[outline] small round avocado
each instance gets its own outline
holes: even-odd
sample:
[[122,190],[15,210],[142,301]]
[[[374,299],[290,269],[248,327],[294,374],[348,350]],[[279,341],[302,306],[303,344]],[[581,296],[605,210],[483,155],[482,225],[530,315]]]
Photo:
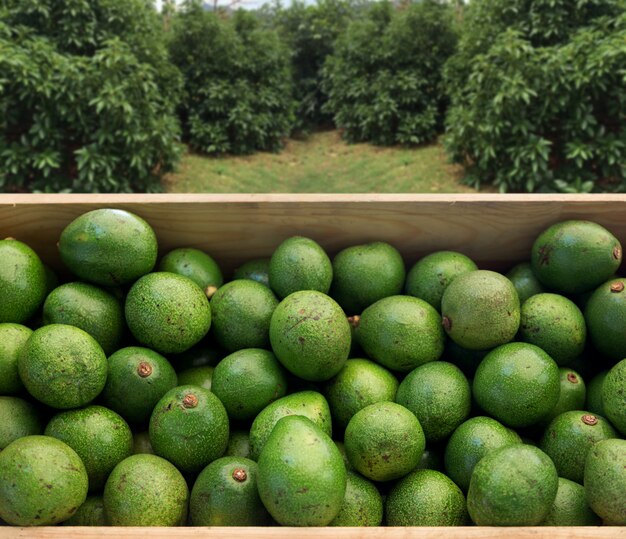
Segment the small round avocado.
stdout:
[[161,259],[158,269],[161,272],[168,272],[178,274],[187,277],[196,283],[207,295],[210,298],[217,288],[222,286],[224,281],[222,273],[219,267],[213,258],[206,253],[198,249],[192,248],[179,248],[171,251]]
[[502,447],[490,452],[477,463],[472,474],[467,499],[467,508],[474,523],[479,526],[537,526],[546,518],[555,500],[558,488],[558,477],[556,469],[549,457],[536,447],[523,444],[515,444]]
[[22,348],[18,361],[19,375],[29,393],[36,399],[53,408],[68,409],[86,405],[100,394],[105,385],[107,377],[107,359],[100,345],[86,332],[76,327],[59,324],[46,325],[34,331]]
[[622,435],[626,437],[626,358],[610,369],[602,385],[602,405],[605,412],[606,416]]
[[398,380],[393,374],[383,367],[371,361],[364,359],[349,359],[339,373],[325,384],[325,392],[331,411],[332,418],[340,428],[344,429],[354,414],[365,407],[376,402],[387,401],[394,401],[398,387]]
[[405,293],[410,296],[417,297],[426,301],[434,307],[437,311],[441,313],[441,302],[443,294],[448,285],[458,276],[478,269],[475,263],[468,257],[462,253],[451,251],[438,251],[424,257],[414,264],[406,277]]
[[18,365],[18,358],[22,348],[32,333],[31,329],[23,325],[11,323],[0,323],[0,395],[12,395],[20,393],[24,388],[23,384],[19,378]]
[[306,381],[324,381],[333,377],[342,369],[349,355],[351,342],[351,329],[344,312],[335,301],[323,293],[311,290],[294,292],[282,301],[275,309],[270,321],[270,341],[274,352],[279,361],[292,373]]
[[106,355],[110,355],[118,348],[124,332],[124,315],[121,305],[114,296],[96,286],[78,282],[63,284],[51,292],[46,299],[43,308],[43,321],[44,325],[55,324],[65,324],[75,326],[87,332],[99,343]]
[[535,295],[522,304],[519,334],[519,340],[541,347],[560,366],[568,364],[583,352],[586,340],[586,328],[584,316],[578,307],[570,300],[557,294],[545,293]]
[[109,477],[105,486],[103,498],[106,514],[112,526],[180,526],[185,524],[187,519],[189,492],[185,479],[172,463],[156,455],[140,454],[128,457],[116,466]]
[[587,303],[584,314],[590,339],[594,347],[601,353],[614,361],[618,361],[626,357],[626,334],[623,330],[626,320],[626,280],[620,278],[608,281],[599,286],[593,293]]
[[541,524],[543,526],[599,526],[602,520],[592,511],[587,503],[585,496],[585,490],[583,486],[577,483],[561,477],[559,477],[557,495],[552,507],[544,520]]
[[80,279],[103,286],[118,286],[131,283],[140,277],[152,271],[156,262],[158,249],[156,235],[148,223],[137,215],[124,210],[104,208],[91,211],[83,214],[71,222],[62,232],[58,246],[62,261]]
[[83,462],[88,475],[90,492],[96,492],[101,491],[110,473],[117,464],[133,453],[133,435],[128,425],[120,415],[102,406],[89,406],[85,408],[62,412],[52,417],[45,430],[45,435],[59,439],[71,447],[79,456]]
[[285,395],[287,388],[287,379],[283,368],[274,355],[269,351],[256,348],[242,349],[226,357],[217,365],[213,376],[212,391],[223,404],[230,418],[237,420],[253,419],[269,404]]
[[563,413],[555,418],[545,430],[539,446],[553,461],[557,469],[559,476],[582,484],[584,472],[585,459],[590,448],[599,441],[617,437],[617,434],[609,422],[603,418],[584,411],[575,410]]
[[511,341],[518,331],[520,320],[520,304],[516,289],[507,278],[496,272],[485,270],[477,270],[460,275],[444,291],[441,304],[442,324],[449,337],[463,348],[474,350],[486,350]]
[[0,452],[16,439],[32,435],[38,435],[42,433],[43,427],[41,415],[38,409],[31,403],[18,397],[4,396],[0,396]]
[[148,431],[142,431],[133,433],[133,454],[154,454],[154,452],[150,440]]
[[547,426],[554,418],[563,413],[572,410],[581,410],[585,409],[585,405],[586,389],[585,384],[581,376],[570,368],[560,367],[559,371],[560,387],[559,398],[555,406],[538,424],[542,426]]
[[584,470],[584,484],[586,499],[592,510],[604,520],[605,524],[620,526],[626,526],[626,509],[624,503],[626,496],[626,450],[626,440],[618,439],[608,439],[594,444],[587,455]]
[[382,498],[375,485],[355,472],[348,471],[347,476],[346,491],[343,503],[339,513],[329,524],[329,526],[353,527],[374,526],[380,526],[383,518],[383,503]]
[[558,401],[560,389],[559,369],[556,363],[542,350],[534,345],[526,343],[510,343],[495,348],[483,359],[476,372],[473,382],[473,394],[479,406],[489,414],[509,427],[523,427],[535,424],[548,414],[554,407]]
[[311,239],[299,236],[294,236],[282,242],[276,249],[272,255],[269,266],[269,285],[278,297],[282,299],[297,291],[304,290],[311,290],[320,292],[324,294],[328,294],[333,277],[332,263],[321,246]]
[[127,324],[134,337],[141,343],[161,353],[181,353],[200,341],[208,333],[211,323],[211,310],[207,297],[199,287],[187,277],[167,272],[156,272],[144,276],[133,285],[126,298],[125,313]]
[[249,279],[269,287],[269,268],[270,258],[262,258],[248,261],[243,264],[234,271],[232,280]]
[[465,497],[457,485],[446,476],[440,472],[432,470],[417,470],[398,481],[389,493],[385,503],[386,521],[389,526],[462,526],[467,524],[468,520]]
[[422,364],[439,359],[444,349],[444,335],[437,311],[428,303],[420,299],[408,296],[391,296],[378,301],[363,311],[355,335],[359,343],[368,356],[389,369],[401,372],[408,372]]
[[195,481],[190,498],[190,517],[192,526],[260,526],[269,525],[271,518],[260,499],[257,487],[258,468],[257,463],[246,458],[228,456],[217,459],[203,469]]
[[326,526],[339,514],[345,497],[347,471],[340,453],[330,437],[306,417],[296,416],[287,416],[278,421],[262,451],[258,461],[258,492],[263,503],[273,518],[282,526]]
[[84,465],[78,455],[66,444],[54,438],[36,435],[20,438],[9,445],[0,454],[0,518],[13,526],[43,526],[57,524],[72,517],[87,497],[88,480]]
[[431,443],[446,439],[456,428],[469,417],[471,406],[471,390],[469,382],[458,367],[443,361],[435,361],[416,368],[407,375],[399,386],[395,401],[415,414],[423,430],[427,442]]
[[108,374],[105,386],[101,396],[104,405],[119,414],[127,421],[131,423],[142,423],[148,420],[156,404],[166,392],[177,386],[177,375],[170,363],[161,355],[149,349],[141,347],[128,347],[119,350],[108,358]]
[[359,314],[370,305],[383,298],[400,294],[404,283],[405,275],[405,266],[401,255],[394,247],[387,243],[380,242],[366,244],[349,247],[339,252],[333,259],[333,279],[329,295],[335,299],[346,313],[350,315]]
[[557,292],[569,294],[583,293],[596,287],[608,279],[619,268],[622,257],[622,249],[620,243],[608,230],[596,223],[580,220],[569,220],[552,225],[541,233],[533,244],[531,255],[531,263],[533,271],[541,283]]
[[230,433],[228,445],[226,450],[224,456],[240,457],[250,459],[251,452],[250,443],[250,436],[248,431],[238,430],[231,430]]
[[27,245],[15,239],[9,238],[0,241],[0,290],[2,290],[2,300],[0,304],[0,323],[12,323],[21,324],[27,321],[32,317],[43,302],[47,291],[45,268],[38,255]]
[[494,419],[483,416],[477,416],[469,419],[460,425],[453,433],[449,439],[445,449],[444,464],[446,473],[464,492],[468,490],[472,473],[477,463],[486,455],[492,451],[508,445],[522,443],[518,435]]
[[214,367],[207,366],[191,368],[178,372],[178,385],[195,385],[211,391],[212,387],[212,378],[213,380]]
[[515,266],[507,273],[505,275],[513,284],[518,294],[521,304],[534,295],[546,292],[545,288],[539,281],[533,272],[530,262],[525,262]]
[[103,496],[101,495],[90,495],[71,518],[61,523],[66,526],[108,526],[108,521],[105,514]]
[[415,415],[401,405],[390,402],[378,402],[364,408],[355,414],[349,422],[345,432],[344,442],[346,453],[350,462],[355,469],[367,478],[377,481],[386,481],[404,476],[417,466],[425,448],[425,439],[423,431]]
[[149,431],[151,444],[155,454],[165,458],[171,462],[181,471],[187,473],[197,473],[210,463],[224,454],[229,441],[229,422],[225,408],[216,396],[208,390],[195,386],[179,386],[166,393],[156,405],[150,419]]
[[270,322],[273,313],[279,303],[271,290],[257,282],[243,279],[230,282],[219,288],[212,297],[210,302],[213,328],[213,334],[217,342],[227,350],[231,352],[248,348],[268,348],[270,343],[269,334]]

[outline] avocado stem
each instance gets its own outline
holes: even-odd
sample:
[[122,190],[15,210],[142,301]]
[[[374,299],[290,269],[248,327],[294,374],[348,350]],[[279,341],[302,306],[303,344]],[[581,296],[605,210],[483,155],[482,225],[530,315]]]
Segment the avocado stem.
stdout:
[[218,289],[216,286],[212,285],[208,286],[207,286],[204,291],[206,296],[210,300],[215,293]]
[[239,482],[243,482],[247,479],[247,475],[245,470],[240,468],[238,468],[234,470],[232,475],[233,479]]
[[137,373],[141,378],[145,378],[151,375],[153,371],[152,366],[148,363],[144,362],[140,362],[137,368]]
[[592,426],[598,423],[598,419],[594,416],[589,414],[586,414],[582,416],[582,422],[586,424]]
[[610,286],[610,291],[614,293],[616,293],[620,292],[624,290],[624,283],[620,281],[621,282],[612,283]]
[[359,325],[361,316],[357,315],[353,315],[355,316],[349,316],[347,319],[349,323],[352,327],[356,329]]
[[198,398],[193,394],[188,394],[183,398],[182,403],[185,408],[195,408],[198,404]]

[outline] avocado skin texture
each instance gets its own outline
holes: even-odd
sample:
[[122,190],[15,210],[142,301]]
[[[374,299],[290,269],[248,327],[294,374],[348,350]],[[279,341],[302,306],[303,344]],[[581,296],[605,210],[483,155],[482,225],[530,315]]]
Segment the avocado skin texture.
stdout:
[[472,473],[476,465],[485,455],[494,450],[508,445],[522,443],[520,438],[516,433],[490,417],[478,416],[469,419],[460,425],[452,434],[446,446],[444,456],[444,464],[446,473],[464,492],[468,490]]
[[16,439],[31,435],[38,435],[42,433],[43,428],[43,424],[40,411],[30,402],[18,397],[8,396],[0,396],[0,452]]
[[342,308],[349,315],[359,314],[370,305],[383,298],[401,294],[405,278],[405,271],[404,262],[399,252],[392,246],[384,242],[375,242],[367,244],[349,247],[339,252],[333,259],[333,279],[329,294]]
[[72,272],[82,280],[104,286],[118,286],[131,283],[152,270],[156,264],[158,247],[155,233],[147,222],[133,213],[124,210],[104,208],[84,213],[73,221],[62,231],[58,246],[61,259]]
[[602,385],[602,403],[606,416],[622,435],[626,437],[626,358],[610,369]]
[[189,278],[193,281],[204,291],[210,286],[221,287],[224,281],[222,273],[218,265],[213,258],[206,253],[198,249],[192,248],[179,248],[171,251],[162,258],[158,268],[160,272],[169,272],[178,274]]
[[47,289],[45,268],[38,255],[27,245],[15,239],[0,240],[0,288],[2,292],[2,300],[0,304],[0,323],[13,323],[22,324],[29,320],[36,312],[45,299]]
[[33,331],[29,328],[20,324],[8,323],[0,323],[0,395],[12,395],[19,394],[24,388],[22,381],[19,377],[18,366],[18,358],[21,350]]
[[270,524],[271,518],[260,499],[257,487],[258,467],[256,462],[246,458],[228,456],[219,458],[204,468],[194,483],[190,498],[190,514],[191,524],[195,526],[262,526]]
[[110,473],[117,464],[133,453],[133,437],[130,428],[123,418],[114,412],[101,406],[89,406],[85,408],[62,412],[52,417],[45,430],[45,435],[59,439],[74,449],[84,463],[89,481],[89,491],[93,493],[101,491]]
[[558,477],[556,469],[549,457],[536,447],[522,444],[516,444],[503,447],[490,452],[478,462],[471,477],[467,500],[467,507],[473,522],[479,526],[532,526],[539,525],[549,513],[556,497],[558,486]]
[[530,426],[538,422],[552,410],[558,401],[560,389],[559,370],[555,362],[540,348],[528,343],[509,343],[494,349],[483,359],[476,372],[473,382],[473,394],[479,406],[489,414],[506,425],[513,428]]
[[107,520],[104,508],[103,496],[101,494],[88,496],[84,503],[80,506],[74,515],[69,519],[61,523],[66,526],[108,526],[108,520]]
[[321,246],[311,239],[299,236],[294,236],[282,242],[276,249],[271,257],[269,267],[269,283],[272,290],[282,299],[297,291],[304,290],[314,290],[328,295],[333,277],[332,263]]
[[378,301],[363,311],[355,335],[358,342],[369,357],[389,369],[400,372],[408,372],[422,364],[439,359],[444,350],[444,334],[437,311],[429,303],[417,298],[399,295],[388,297]]
[[268,348],[270,343],[269,335],[270,323],[273,313],[279,303],[271,290],[257,282],[250,280],[235,280],[224,285],[215,292],[210,301],[213,327],[213,334],[220,345],[230,352],[248,348]]
[[378,402],[362,409],[353,416],[345,430],[344,443],[347,456],[354,469],[369,479],[377,481],[386,481],[399,478],[407,474],[417,466],[425,448],[425,438],[419,422],[412,412],[400,405],[392,402]]
[[620,526],[626,526],[626,509],[624,503],[626,496],[626,468],[624,464],[626,460],[626,440],[618,439],[602,440],[593,445],[586,457],[584,472],[584,483],[586,498],[593,511],[603,519],[605,524]]
[[43,308],[43,321],[45,325],[52,324],[65,324],[78,327],[91,335],[100,345],[107,356],[119,349],[125,326],[123,310],[121,305],[113,295],[93,285],[77,282],[62,285],[53,290],[45,300]]
[[[104,405],[119,414],[127,421],[132,424],[139,424],[148,420],[156,404],[165,393],[177,385],[177,376],[173,368],[165,358],[152,350],[142,347],[127,347],[119,350],[108,358],[108,377],[100,399]],[[142,367],[147,368],[149,375],[141,376]]]
[[546,292],[545,288],[539,281],[532,270],[531,264],[528,261],[517,265],[512,268],[505,275],[513,284],[518,294],[521,304],[534,295]]
[[520,304],[516,289],[507,278],[496,272],[485,270],[477,270],[460,275],[444,291],[441,308],[443,325],[449,337],[461,347],[472,350],[486,350],[511,341],[518,331],[520,322]]
[[201,367],[196,367],[183,370],[178,373],[178,385],[194,385],[199,386],[211,391],[214,367],[206,366]]
[[424,433],[427,442],[431,443],[446,439],[470,414],[471,404],[471,391],[470,384],[458,367],[443,361],[436,361],[428,363],[416,368],[407,375],[399,386],[395,401],[413,412],[419,421]]
[[339,514],[345,495],[347,474],[340,452],[328,435],[307,418],[299,416],[287,416],[278,421],[262,451],[258,461],[258,491],[264,505],[275,520],[283,526],[326,526]]
[[425,300],[441,313],[441,302],[443,294],[448,285],[458,276],[478,269],[475,263],[468,257],[462,253],[451,251],[438,251],[428,255],[416,262],[407,275],[405,289],[405,294]]
[[250,441],[250,436],[248,431],[240,430],[231,430],[230,432],[228,445],[226,450],[224,456],[240,457],[250,459],[251,454]]
[[619,361],[626,357],[626,333],[623,329],[626,324],[626,280],[620,278],[610,280],[599,286],[593,293],[587,303],[584,314],[587,327],[592,344],[599,352],[614,361]]
[[189,492],[185,479],[173,464],[156,455],[140,454],[128,457],[117,465],[109,477],[105,486],[103,498],[106,513],[111,525],[116,526],[183,526],[187,519]]
[[254,420],[250,429],[250,451],[252,460],[258,460],[259,456],[277,422],[283,417],[290,415],[297,415],[306,417],[312,421],[324,432],[330,437],[332,433],[332,422],[329,406],[324,396],[317,392],[308,390],[290,394],[275,401],[264,408]]
[[347,476],[346,491],[343,503],[340,512],[329,524],[329,526],[353,527],[370,526],[381,526],[383,517],[383,503],[382,498],[375,485],[357,473],[348,470]]
[[[174,464],[180,471],[187,473],[197,473],[210,463],[224,454],[229,441],[229,420],[224,406],[214,394],[203,388],[189,385],[176,387],[166,393],[156,405],[150,419],[149,431],[151,444],[155,454],[163,457]],[[196,399],[195,405],[185,405],[186,399],[194,395]]]
[[584,487],[577,483],[561,477],[559,477],[557,495],[551,509],[541,525],[544,526],[601,526],[601,520],[591,509],[586,501]]
[[579,220],[570,220],[557,223],[542,232],[534,242],[531,253],[531,264],[534,273],[542,284],[559,293],[572,294],[583,293],[596,287],[611,277],[621,264],[622,252],[620,243],[608,230],[596,223]]
[[270,341],[275,355],[287,370],[306,381],[324,381],[330,379],[342,369],[349,355],[351,343],[351,329],[344,312],[334,300],[321,292],[307,290],[293,293],[283,300],[275,309],[270,321]]
[[161,353],[182,353],[200,341],[207,333],[211,325],[211,311],[208,299],[202,290],[187,277],[165,272],[156,272],[144,276],[133,285],[126,298],[125,313],[127,324],[134,337],[142,344]]
[[233,280],[248,279],[258,282],[263,285],[269,287],[269,268],[270,258],[263,258],[261,259],[256,259],[246,262],[236,269],[233,275]]
[[20,377],[29,393],[38,400],[53,408],[68,409],[86,405],[100,394],[105,385],[107,377],[107,359],[101,347],[89,334],[78,328],[69,325],[53,324],[36,329],[21,350],[18,363]]
[[57,524],[71,517],[87,498],[88,480],[84,465],[78,455],[66,444],[54,438],[36,435],[23,437],[15,441],[0,452],[0,518],[13,526],[41,526]]
[[559,398],[555,406],[537,425],[546,426],[556,417],[567,411],[576,410],[585,410],[585,405],[586,389],[585,384],[581,376],[570,368],[560,367],[559,372],[560,387]]
[[390,492],[385,502],[386,521],[389,526],[462,526],[467,524],[468,520],[465,497],[457,485],[442,473],[434,470],[418,470],[411,473],[397,482]]
[[585,405],[580,408],[590,411],[591,413],[607,417],[606,412],[605,414],[602,394],[604,381],[609,371],[605,370],[594,376],[589,382],[586,387],[586,398]]

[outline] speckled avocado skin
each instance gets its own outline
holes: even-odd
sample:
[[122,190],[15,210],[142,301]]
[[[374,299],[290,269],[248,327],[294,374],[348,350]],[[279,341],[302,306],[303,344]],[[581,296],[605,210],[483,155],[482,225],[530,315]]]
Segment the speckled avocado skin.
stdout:
[[0,451],[17,439],[25,436],[42,434],[43,425],[40,411],[30,402],[18,397],[8,396],[0,396]]
[[103,499],[106,513],[112,526],[183,526],[187,520],[189,492],[185,479],[175,466],[164,459],[155,455],[142,454],[129,457],[118,464],[110,475],[105,487]]
[[230,433],[228,445],[226,450],[224,456],[242,457],[248,459],[251,457],[250,446],[250,436],[248,431],[240,430],[231,430]]
[[237,268],[233,274],[233,280],[242,279],[249,279],[269,287],[269,266],[270,258],[264,258],[262,259],[257,259],[251,260],[243,264],[238,268]]
[[201,340],[208,333],[211,323],[211,309],[206,295],[195,283],[186,277],[166,272],[157,272],[143,276],[133,286],[126,297],[125,312],[127,324],[134,337],[142,344],[161,353],[180,353],[190,348]]
[[598,286],[612,275],[619,268],[622,257],[622,251],[620,243],[610,232],[600,225],[592,222],[579,220],[561,221],[551,226],[540,234],[532,246],[531,263],[533,271],[542,284],[558,292],[574,294],[586,292]]
[[531,263],[525,262],[515,266],[508,272],[505,275],[513,284],[517,291],[521,304],[534,295],[546,292],[545,288],[542,285],[532,271]]
[[122,306],[114,296],[103,290],[93,285],[77,282],[63,284],[51,292],[46,299],[43,308],[43,324],[65,324],[78,327],[91,335],[100,345],[107,356],[118,349],[124,330],[124,316]]
[[279,302],[271,290],[261,284],[251,280],[234,280],[219,288],[211,298],[211,306],[213,333],[218,343],[231,352],[247,348],[268,348],[270,343],[269,336],[270,321],[273,313]]
[[310,381],[325,381],[337,374],[344,365],[349,355],[351,343],[351,329],[344,312],[334,300],[320,292],[308,290],[293,293],[282,301],[275,309],[270,322],[270,341],[275,355],[285,368],[300,378]]
[[76,327],[58,324],[52,324],[38,329],[32,334],[21,350],[18,363],[20,377],[29,393],[38,400],[54,408],[66,409],[78,407],[87,404],[97,397],[105,386],[107,375],[107,359],[99,344],[87,333]]
[[276,249],[272,255],[269,266],[269,285],[279,298],[284,298],[297,291],[304,290],[313,290],[328,294],[333,276],[332,264],[326,253],[314,240],[299,236],[294,236],[282,242]]
[[[150,419],[149,431],[151,444],[155,454],[163,457],[170,461],[181,471],[191,473],[198,472],[211,462],[224,454],[229,441],[229,421],[225,408],[216,396],[206,389],[190,385],[176,387],[165,394],[156,405]],[[188,398],[195,398],[195,402],[187,403]]]
[[175,273],[189,278],[206,291],[207,287],[212,286],[219,288],[224,282],[223,276],[219,267],[213,258],[206,253],[198,249],[192,248],[179,248],[171,251],[162,258],[159,265],[159,271]]
[[118,463],[133,453],[133,437],[130,428],[123,418],[116,413],[104,407],[93,405],[86,408],[61,412],[52,418],[45,429],[45,435],[59,439],[74,449],[84,463],[88,475],[90,492],[98,492],[103,488],[109,474]]
[[80,506],[75,514],[69,519],[63,522],[63,525],[70,526],[107,526],[108,524],[104,508],[103,495],[91,495],[93,496],[88,496],[84,503]]
[[582,484],[583,480],[585,460],[588,452],[593,445],[602,440],[617,437],[617,434],[609,422],[600,416],[596,416],[585,411],[576,410],[563,413],[555,418],[547,427],[540,443],[540,447],[553,461],[557,469],[559,476]]
[[287,416],[278,421],[261,453],[258,463],[258,489],[262,502],[275,520],[280,524],[286,526],[326,526],[336,517],[342,507],[346,488],[346,471],[341,454],[331,439],[309,419],[299,416]]
[[604,355],[615,361],[619,361],[626,357],[626,333],[623,329],[626,324],[626,280],[621,279],[612,279],[600,285],[593,293],[587,303],[584,313],[590,340],[595,348]]
[[214,371],[214,367],[206,366],[201,367],[195,367],[183,370],[178,373],[178,385],[196,385],[204,388],[210,391],[212,388],[212,380]]
[[461,526],[467,524],[468,518],[466,508],[465,497],[457,485],[446,476],[440,472],[432,470],[418,470],[401,479],[390,492],[386,500],[386,521],[389,526]]
[[32,333],[31,329],[23,325],[11,323],[0,323],[0,395],[11,395],[18,394],[24,387],[22,382],[19,377],[18,368],[18,359],[20,351]]
[[626,358],[615,365],[608,373],[602,385],[602,403],[606,416],[623,436],[626,436]]
[[329,436],[332,436],[332,421],[329,406],[324,396],[317,392],[308,390],[291,394],[281,398],[270,404],[260,412],[253,422],[250,431],[251,459],[257,460],[260,454],[277,422],[283,417],[290,415],[297,415],[306,417],[316,424],[319,428]]
[[62,232],[59,243],[60,256],[68,268],[82,280],[105,286],[118,286],[130,283],[151,271],[156,263],[158,247],[156,235],[148,223],[137,215],[124,210],[104,208],[91,211],[80,216],[70,223]]
[[354,527],[369,526],[381,526],[383,517],[383,503],[382,498],[378,490],[374,484],[355,472],[348,471],[345,497],[340,512],[329,524],[329,526]]
[[0,322],[5,322],[22,324],[31,318],[45,299],[46,291],[46,275],[44,266],[37,254],[27,245],[15,239],[0,240],[0,290],[2,290],[2,301],[0,301]]
[[626,460],[626,440],[618,439],[602,440],[594,445],[589,452],[585,463],[584,476],[584,483],[586,498],[593,511],[603,519],[607,525],[626,526],[626,510],[624,503],[626,496],[626,468],[624,464]]
[[474,468],[467,497],[467,507],[473,522],[479,526],[532,526],[539,525],[550,511],[556,497],[558,486],[558,475],[553,463],[548,456],[536,447],[522,444],[516,444],[503,447],[487,454]]
[[19,526],[40,526],[57,524],[71,518],[87,497],[88,483],[87,473],[80,458],[68,445],[54,438],[43,436],[29,436],[16,440],[0,453],[0,518],[9,524]]
[[329,295],[335,299],[346,313],[350,315],[360,314],[368,306],[385,297],[401,294],[405,276],[405,266],[401,255],[393,246],[384,242],[374,242],[368,244],[349,247],[339,252],[333,260],[333,279]]
[[601,520],[590,508],[586,501],[584,487],[577,483],[561,477],[559,477],[557,495],[551,509],[541,525],[544,526],[597,526],[601,525]]
[[554,418],[563,413],[572,410],[585,410],[585,403],[586,391],[585,382],[579,374],[571,369],[563,367],[559,367],[559,373],[560,387],[559,398],[555,406],[539,423],[540,425],[547,426]]

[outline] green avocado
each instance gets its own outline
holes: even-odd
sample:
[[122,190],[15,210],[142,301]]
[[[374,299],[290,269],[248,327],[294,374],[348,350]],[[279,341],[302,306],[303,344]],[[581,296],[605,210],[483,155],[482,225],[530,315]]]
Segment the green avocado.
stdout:
[[626,280],[621,279],[613,279],[602,284],[594,291],[587,303],[584,314],[590,339],[594,347],[602,354],[614,361],[619,361],[626,357],[626,333],[623,329],[626,323]]
[[513,284],[518,294],[521,304],[534,295],[546,292],[545,288],[539,281],[532,270],[531,264],[528,261],[515,266],[507,273],[505,275]]
[[238,268],[237,268],[233,274],[233,280],[246,279],[252,280],[269,287],[269,266],[270,258],[263,258],[261,259],[257,259],[251,260],[243,264]]
[[585,496],[585,490],[583,486],[575,482],[559,477],[557,495],[551,509],[541,525],[544,526],[599,526],[602,520],[592,511],[587,503]]
[[19,397],[5,396],[0,396],[0,452],[16,439],[31,435],[38,435],[42,433],[43,428],[43,424],[40,411],[31,403]]
[[100,527],[104,526],[108,526],[108,521],[105,514],[103,496],[101,495],[90,495],[71,518],[63,522],[63,525],[68,526],[96,526]]
[[160,272],[166,272],[175,273],[189,278],[197,284],[205,293],[210,298],[217,288],[222,286],[224,281],[222,273],[219,267],[213,258],[206,253],[198,249],[192,248],[179,248],[171,251],[162,258],[158,268]]
[[11,323],[0,323],[0,395],[12,395],[20,393],[24,388],[22,381],[19,377],[18,366],[18,358],[22,348],[32,333],[31,329],[23,325]]
[[202,387],[210,391],[212,388],[212,382],[214,370],[214,367],[204,366],[200,367],[189,368],[178,373],[178,385],[194,385]]
[[228,445],[226,450],[224,456],[240,457],[250,459],[251,453],[249,431],[239,430],[231,430],[230,432]]
[[559,367],[560,388],[559,397],[555,407],[537,424],[541,426],[547,426],[554,418],[563,413],[572,410],[585,410],[586,387],[582,377],[575,371],[569,368]]
[[219,346],[211,339],[204,339],[184,352],[177,354],[168,354],[168,359],[176,370],[180,372],[191,368],[202,367],[215,367],[222,359],[228,355],[228,352]]
[[329,526],[353,527],[372,526],[381,526],[383,517],[383,502],[380,494],[374,484],[355,472],[348,471],[347,476],[346,490],[344,500],[339,513],[329,524]]
[[602,415],[600,416],[607,417],[604,408],[602,394],[604,381],[609,371],[604,370],[593,377],[587,385],[586,390],[586,400],[585,405],[580,408],[590,411],[593,414]]
[[626,359],[624,359],[612,367],[608,373],[602,385],[602,405],[605,412],[606,416],[622,435],[626,437]]

